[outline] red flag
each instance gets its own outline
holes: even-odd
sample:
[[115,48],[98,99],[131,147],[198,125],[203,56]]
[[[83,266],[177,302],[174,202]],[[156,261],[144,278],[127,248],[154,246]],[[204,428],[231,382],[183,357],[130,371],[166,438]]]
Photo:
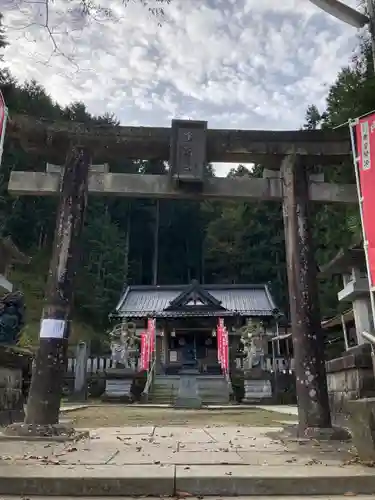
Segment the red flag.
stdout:
[[218,361],[221,367],[223,364],[223,338],[224,324],[224,320],[220,318],[219,318],[218,322],[217,331],[217,339],[218,357]]
[[147,365],[148,367],[151,363],[152,359],[152,355],[155,349],[155,320],[153,319],[148,319],[147,328],[147,336],[148,346],[147,353]]
[[356,166],[357,182],[358,192],[362,208],[361,212],[362,222],[363,236],[367,253],[370,289],[375,288],[375,114],[371,114],[361,119],[359,119],[355,126],[355,132],[357,151],[353,153],[359,163]]
[[140,365],[140,371],[147,370],[146,358],[147,342],[147,334],[144,332],[142,332],[141,335],[141,346]]
[[217,326],[216,334],[217,342],[217,348],[218,362],[220,366],[221,364],[221,332],[220,321]]
[[228,373],[229,369],[229,344],[228,331],[225,327],[223,333],[223,358],[224,362],[223,365],[223,369],[224,373]]
[[5,101],[1,92],[0,90],[0,166],[2,157],[5,134],[7,120],[8,114],[8,110],[6,106]]

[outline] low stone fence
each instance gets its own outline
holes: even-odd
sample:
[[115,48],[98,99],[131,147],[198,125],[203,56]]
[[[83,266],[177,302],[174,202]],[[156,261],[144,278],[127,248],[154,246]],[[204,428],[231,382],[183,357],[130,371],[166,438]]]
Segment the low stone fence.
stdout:
[[368,343],[350,348],[342,357],[331,360],[326,363],[328,392],[329,396],[331,411],[333,418],[344,415],[349,415],[348,401],[362,398],[375,396],[375,383],[371,352],[371,347]]
[[[104,355],[102,356],[89,356],[86,363],[86,370],[87,374],[91,374],[95,373],[104,372],[109,369],[113,368],[115,364],[114,360],[108,355]],[[76,357],[68,357],[67,364],[67,376],[73,375],[76,369],[77,359]]]

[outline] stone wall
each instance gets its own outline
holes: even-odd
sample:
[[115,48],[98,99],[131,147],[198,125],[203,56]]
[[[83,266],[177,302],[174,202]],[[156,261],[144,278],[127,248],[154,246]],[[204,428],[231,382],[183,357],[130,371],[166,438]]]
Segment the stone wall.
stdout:
[[331,360],[326,363],[328,389],[331,411],[333,416],[348,414],[348,407],[347,402],[365,397],[375,396],[375,384],[371,353],[371,348],[369,344],[365,344],[349,349],[342,357]]
[[14,422],[22,420],[24,416],[25,382],[30,376],[31,364],[32,359],[30,354],[12,347],[8,347],[0,346],[0,426],[4,426]]

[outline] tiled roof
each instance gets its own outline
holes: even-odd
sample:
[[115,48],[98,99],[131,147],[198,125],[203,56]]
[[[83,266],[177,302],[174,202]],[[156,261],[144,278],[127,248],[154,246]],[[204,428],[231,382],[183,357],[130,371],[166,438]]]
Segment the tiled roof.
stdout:
[[277,308],[266,285],[206,285],[200,286],[222,304],[219,310],[196,308],[192,307],[166,311],[171,302],[187,289],[187,285],[175,285],[173,286],[131,286],[127,287],[116,308],[116,314],[125,317],[168,317],[189,316],[230,316],[234,315],[249,316],[273,316]]

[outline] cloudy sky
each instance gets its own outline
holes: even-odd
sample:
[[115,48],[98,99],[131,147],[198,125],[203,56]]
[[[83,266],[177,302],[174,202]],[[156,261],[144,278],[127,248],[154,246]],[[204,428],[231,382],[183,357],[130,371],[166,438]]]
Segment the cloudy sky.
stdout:
[[[44,86],[53,99],[64,105],[77,100],[83,101],[91,113],[113,112],[124,125],[168,126],[172,117],[207,120],[210,128],[296,129],[303,123],[306,107],[313,102],[323,108],[327,91],[342,66],[347,64],[356,45],[356,30],[337,21],[321,11],[307,0],[174,0],[166,7],[162,25],[136,0],[123,7],[121,0],[102,0],[102,6],[111,7],[115,18],[109,22],[99,15],[93,21],[84,21],[75,8],[79,0],[56,0],[51,3],[48,22],[53,38],[43,26],[46,22],[46,13],[40,2],[24,0],[0,0],[10,43],[6,51],[6,60],[13,74],[21,80],[34,78]],[[356,7],[357,0],[346,0],[346,4]],[[217,171],[223,173],[227,165]]]

